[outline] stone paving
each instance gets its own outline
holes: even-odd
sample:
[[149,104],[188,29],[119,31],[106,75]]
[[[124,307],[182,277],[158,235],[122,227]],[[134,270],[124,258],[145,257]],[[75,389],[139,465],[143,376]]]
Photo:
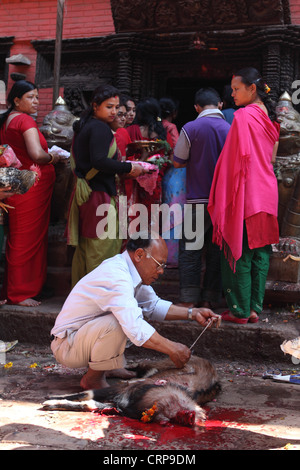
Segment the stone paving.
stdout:
[[[14,349],[6,354],[6,363],[0,365],[0,450],[98,450],[103,451],[96,459],[112,458],[112,456],[131,455],[127,452],[141,450],[161,455],[165,452],[198,457],[197,450],[300,450],[300,385],[280,383],[261,377],[268,368],[280,367],[284,374],[300,373],[300,366],[291,362],[291,357],[282,355],[282,362],[257,361],[234,360],[225,358],[213,361],[218,371],[222,385],[222,393],[212,402],[205,406],[207,417],[206,422],[192,429],[175,425],[163,426],[151,423],[146,424],[116,415],[104,415],[88,412],[46,411],[42,409],[42,402],[50,395],[80,391],[79,380],[85,370],[71,370],[55,363],[49,347],[20,343]],[[127,353],[128,362],[136,361],[138,356]]]
[[[300,363],[281,351],[280,344],[286,339],[292,339],[300,335],[300,309],[297,304],[284,307],[266,307],[257,324],[241,325],[223,323],[219,329],[206,330],[193,353],[211,360],[218,371],[222,385],[222,393],[212,402],[206,405],[207,419],[205,423],[192,429],[175,425],[163,426],[151,423],[146,424],[116,415],[101,415],[87,412],[45,411],[41,405],[49,395],[80,391],[79,382],[84,370],[71,370],[56,364],[50,349],[49,333],[64,299],[55,297],[35,309],[26,309],[14,306],[1,306],[0,311],[0,322],[1,340],[19,340],[18,346],[0,358],[0,450],[100,450],[97,463],[109,463],[109,459],[132,455],[130,451],[142,450],[143,454],[138,453],[139,459],[144,465],[153,463],[147,462],[146,455],[162,455],[167,452],[199,459],[199,450],[300,450],[300,385],[280,383],[262,379],[263,373],[268,369],[280,368],[284,374],[300,373]],[[166,322],[155,325],[159,332],[168,338],[191,345],[202,329],[196,323],[183,322]],[[125,351],[128,363],[149,357],[154,358],[158,356],[145,349],[132,346]]]

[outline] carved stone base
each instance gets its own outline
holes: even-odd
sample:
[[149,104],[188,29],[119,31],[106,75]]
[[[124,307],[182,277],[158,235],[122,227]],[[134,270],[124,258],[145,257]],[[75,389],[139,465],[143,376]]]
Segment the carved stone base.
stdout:
[[299,257],[300,247],[300,239],[294,239],[290,237],[280,238],[279,244],[275,247],[273,247],[274,250],[270,258],[270,265],[265,294],[265,304],[278,305],[294,304],[299,305],[300,301],[300,262],[289,258],[289,254],[295,257]]
[[[282,253],[273,253],[270,259],[270,267],[268,277],[269,280],[279,281],[293,283],[298,283],[300,280],[300,262],[290,259],[284,260],[288,255],[287,251]],[[299,293],[299,302],[300,300],[300,291]]]
[[71,268],[73,253],[74,249],[66,244],[66,238],[64,237],[65,227],[65,221],[57,224],[50,224],[48,235],[48,257],[47,280],[47,286],[53,290],[55,296],[66,296],[69,294],[71,287]]
[[283,305],[283,306],[295,304],[295,305],[299,305],[300,289],[300,282],[296,283],[292,282],[291,283],[282,281],[267,280],[265,292],[264,304],[273,306],[278,305]]
[[[288,237],[281,237],[278,245],[273,247],[273,252],[270,258],[270,266],[269,270],[268,279],[274,281],[279,281],[291,283],[298,283],[300,280],[300,262],[289,257],[289,255],[296,257],[300,257],[300,239],[296,238]],[[300,293],[299,295],[299,301],[300,299]]]

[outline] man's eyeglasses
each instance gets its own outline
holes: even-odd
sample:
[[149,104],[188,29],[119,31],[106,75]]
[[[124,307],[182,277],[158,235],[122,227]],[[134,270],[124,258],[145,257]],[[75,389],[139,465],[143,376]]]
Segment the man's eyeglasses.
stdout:
[[147,256],[147,258],[151,258],[157,265],[157,270],[162,269],[164,270],[166,267],[166,263],[159,263],[150,253],[145,250],[144,251],[146,252]]
[[127,117],[127,113],[118,112],[117,115],[117,117],[124,118],[125,118]]

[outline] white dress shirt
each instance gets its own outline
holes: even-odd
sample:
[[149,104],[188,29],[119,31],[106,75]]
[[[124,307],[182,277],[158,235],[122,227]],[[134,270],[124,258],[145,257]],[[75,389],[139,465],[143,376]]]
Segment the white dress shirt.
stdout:
[[141,278],[133,263],[127,251],[126,251],[104,261],[95,269],[80,280],[75,286],[67,298],[51,332],[56,337],[63,338],[73,333],[88,321],[111,312],[115,316],[124,332],[131,342],[137,346],[142,346],[153,334],[155,330],[144,318],[144,316],[153,321],[163,321],[172,303],[159,298],[151,286],[143,285]]

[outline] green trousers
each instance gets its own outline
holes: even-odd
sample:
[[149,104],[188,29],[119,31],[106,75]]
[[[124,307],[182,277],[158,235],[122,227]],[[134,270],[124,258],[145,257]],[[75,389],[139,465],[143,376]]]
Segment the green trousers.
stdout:
[[221,262],[222,282],[224,293],[228,307],[234,316],[241,318],[249,318],[251,309],[259,314],[263,308],[263,303],[265,292],[265,286],[268,272],[271,249],[270,245],[255,249],[249,249],[248,243],[246,229],[244,231],[243,250],[241,258],[236,262],[236,270],[234,273],[225,257],[222,253]]

